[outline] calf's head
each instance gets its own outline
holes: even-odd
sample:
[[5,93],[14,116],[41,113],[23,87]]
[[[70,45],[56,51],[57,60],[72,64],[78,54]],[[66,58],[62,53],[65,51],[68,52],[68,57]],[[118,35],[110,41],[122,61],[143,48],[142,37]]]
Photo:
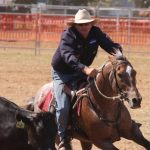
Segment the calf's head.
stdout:
[[24,125],[26,128],[28,135],[28,143],[30,144],[38,150],[56,150],[55,145],[55,139],[57,132],[57,126],[55,122],[55,118],[54,114],[48,113],[50,112],[42,113],[36,113],[29,111],[25,111],[24,113],[22,112],[17,114],[16,117],[17,121],[21,121]]

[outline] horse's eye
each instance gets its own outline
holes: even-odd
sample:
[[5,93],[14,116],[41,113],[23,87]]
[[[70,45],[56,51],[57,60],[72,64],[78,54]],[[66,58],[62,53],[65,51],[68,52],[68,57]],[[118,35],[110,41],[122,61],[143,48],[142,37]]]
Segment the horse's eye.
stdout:
[[122,73],[118,73],[119,78],[122,78],[123,76],[123,74]]

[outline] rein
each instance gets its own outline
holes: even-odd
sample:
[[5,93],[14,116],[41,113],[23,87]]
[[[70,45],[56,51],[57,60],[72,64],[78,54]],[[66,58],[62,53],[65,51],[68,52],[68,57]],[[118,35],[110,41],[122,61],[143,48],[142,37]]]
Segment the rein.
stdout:
[[99,94],[100,95],[104,98],[108,100],[116,100],[120,99],[120,95],[111,97],[104,95],[99,89],[96,82],[96,79],[94,77],[94,83],[97,90]]
[[[112,73],[114,77],[116,82],[116,86],[119,92],[119,95],[110,97],[103,94],[99,89],[96,82],[96,77],[97,79],[98,74],[102,73],[104,79],[105,79],[103,73],[103,69],[104,69],[106,65],[109,61],[107,61],[107,62],[103,64],[103,65],[99,70],[97,75],[94,79],[94,84],[96,88],[97,92],[98,90],[99,95],[100,95],[107,100],[114,100],[112,101],[117,100],[121,100],[122,103],[124,99],[125,100],[129,98],[126,97],[126,95],[119,86],[118,82],[117,81],[116,72],[115,68],[122,63],[127,63],[127,61],[122,61],[115,66],[114,68],[114,65],[112,71],[111,75]],[[88,89],[90,86],[90,82],[88,79],[89,84],[86,88],[80,89],[82,90],[77,91],[76,95],[80,95],[77,99],[74,105],[73,104],[73,109],[74,109],[80,100],[81,98],[85,97],[89,97],[89,95],[87,93]]]
[[[110,97],[103,94],[99,89],[96,82],[96,77],[97,79],[98,74],[102,73],[103,75],[103,70],[106,65],[105,63],[100,70],[99,70],[97,75],[94,79],[94,83],[97,90],[99,94],[100,95],[104,98],[108,100],[118,100],[118,99],[122,101],[123,102],[125,100],[129,100],[127,96],[126,95],[126,94],[119,86],[116,75],[116,70],[115,70],[117,66],[123,63],[129,63],[126,61],[122,61],[118,63],[115,65],[115,68],[113,64],[113,69],[110,71],[113,72],[109,74],[112,75],[113,75],[114,79],[115,77],[116,86],[119,92],[119,95]],[[103,77],[104,79],[104,76]]]
[[[93,109],[99,118],[99,119],[103,121],[108,125],[112,125],[110,126],[117,125],[119,123],[120,113],[121,110],[120,103],[118,103],[118,109],[117,118],[114,120],[110,120],[104,117],[103,118],[103,113],[100,107],[98,109],[97,107],[92,101],[89,94],[89,90],[91,82],[92,81],[89,81],[89,85],[85,88],[84,88],[77,92],[77,96],[79,92],[79,96],[76,101],[74,105],[73,104],[73,109],[75,108],[78,103],[83,97],[87,97],[88,98],[91,105]],[[97,82],[96,84],[96,79],[101,72],[102,74],[104,79],[105,79],[103,74],[103,70],[105,67],[107,63],[107,61],[101,68],[101,70],[100,68],[96,77],[95,77],[93,81],[96,89],[99,95],[106,99],[107,100],[112,100],[110,101],[119,100],[122,102],[127,99],[126,95],[119,86],[116,75],[116,67],[121,64],[124,63],[129,63],[126,61],[122,61],[118,63],[114,66],[113,64],[113,69],[111,70],[110,75],[112,75],[112,79],[115,79],[116,84],[116,88],[118,89],[119,94],[116,96],[108,96],[102,93],[98,87]],[[110,80],[110,77],[109,78]]]
[[119,122],[120,114],[121,110],[120,103],[118,103],[118,111],[117,116],[115,120],[110,120],[104,117],[103,113],[101,108],[99,106],[99,110],[96,105],[93,104],[95,103],[93,103],[89,93],[89,90],[90,84],[85,88],[84,88],[77,92],[77,96],[79,93],[79,96],[76,101],[74,105],[73,104],[73,109],[74,109],[82,98],[87,97],[89,101],[92,108],[100,120],[105,122],[106,125],[111,126],[116,126]]
[[[113,73],[114,79],[115,77],[116,86],[120,95],[120,99],[122,102],[125,101],[129,101],[129,97],[128,99],[126,92],[122,90],[119,86],[117,78],[116,73],[115,67],[113,67]],[[122,61],[116,65],[116,68],[118,64],[119,65],[123,63],[129,64],[132,68],[132,65],[127,61]]]

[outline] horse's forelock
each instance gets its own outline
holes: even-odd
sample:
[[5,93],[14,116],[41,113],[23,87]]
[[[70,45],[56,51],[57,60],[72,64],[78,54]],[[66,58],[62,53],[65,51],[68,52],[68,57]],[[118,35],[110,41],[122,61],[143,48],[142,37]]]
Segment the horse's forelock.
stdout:
[[115,56],[117,61],[118,60],[128,60],[126,58],[120,50],[117,50]]
[[119,59],[123,57],[123,54],[118,50],[116,50],[116,56],[115,54],[116,59]]

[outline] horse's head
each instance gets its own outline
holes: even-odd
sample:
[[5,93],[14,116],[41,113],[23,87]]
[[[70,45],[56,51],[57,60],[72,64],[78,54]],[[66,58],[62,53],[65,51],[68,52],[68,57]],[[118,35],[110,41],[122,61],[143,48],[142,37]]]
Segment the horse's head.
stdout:
[[110,60],[112,63],[113,68],[110,74],[110,78],[112,85],[112,89],[116,92],[120,94],[122,99],[125,100],[127,100],[131,108],[139,108],[141,103],[142,98],[136,86],[136,72],[135,70],[129,61],[120,53],[118,53],[115,57],[111,57]]

